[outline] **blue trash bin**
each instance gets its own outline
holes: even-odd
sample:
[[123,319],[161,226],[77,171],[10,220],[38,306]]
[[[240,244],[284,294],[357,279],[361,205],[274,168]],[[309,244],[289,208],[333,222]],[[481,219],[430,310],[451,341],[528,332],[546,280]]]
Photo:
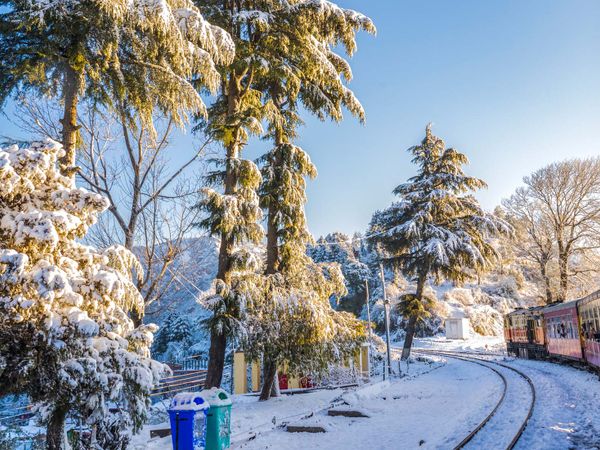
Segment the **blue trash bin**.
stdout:
[[210,405],[197,393],[186,392],[177,394],[172,400],[169,410],[173,450],[204,450],[206,439],[206,416]]

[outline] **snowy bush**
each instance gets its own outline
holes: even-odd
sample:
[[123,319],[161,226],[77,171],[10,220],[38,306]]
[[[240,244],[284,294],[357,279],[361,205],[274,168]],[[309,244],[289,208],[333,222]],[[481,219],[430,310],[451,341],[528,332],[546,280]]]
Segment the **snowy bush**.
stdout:
[[190,321],[187,318],[176,312],[172,312],[166,319],[158,333],[156,334],[152,349],[154,357],[160,355],[163,361],[172,361],[184,355],[186,348],[190,345],[192,337],[192,333]]
[[497,283],[485,286],[483,290],[488,294],[493,296],[497,296],[518,299],[520,298],[518,285],[514,278],[515,277],[504,277],[497,282]]
[[466,313],[472,328],[477,333],[483,335],[500,336],[503,332],[503,316],[495,309],[490,306],[481,305],[479,306],[469,308]]
[[470,306],[474,304],[475,302],[472,289],[460,288],[456,288],[447,292],[444,297],[445,300],[450,303],[457,303],[463,306]]
[[66,415],[74,416],[93,428],[99,445],[103,448],[124,448],[116,445],[126,445],[130,432],[139,430],[145,418],[151,390],[167,369],[148,357],[155,329],[152,324],[135,327],[125,311],[142,308],[144,302],[131,279],[131,271],[125,266],[135,259],[122,247],[112,247],[103,251],[78,243],[108,204],[105,198],[76,187],[73,178],[62,176],[57,168],[57,160],[64,152],[58,143],[49,140],[26,148],[14,146],[0,149],[0,393],[26,393],[37,406],[42,421],[48,425],[48,441],[54,440],[55,448],[59,448]]

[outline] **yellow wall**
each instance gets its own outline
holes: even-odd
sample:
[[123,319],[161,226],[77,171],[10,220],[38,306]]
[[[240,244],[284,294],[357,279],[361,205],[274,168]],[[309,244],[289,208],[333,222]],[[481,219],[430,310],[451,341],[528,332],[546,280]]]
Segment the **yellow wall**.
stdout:
[[234,394],[243,394],[247,393],[248,388],[247,383],[247,375],[246,368],[245,357],[243,352],[234,352],[234,371],[233,375],[234,387]]

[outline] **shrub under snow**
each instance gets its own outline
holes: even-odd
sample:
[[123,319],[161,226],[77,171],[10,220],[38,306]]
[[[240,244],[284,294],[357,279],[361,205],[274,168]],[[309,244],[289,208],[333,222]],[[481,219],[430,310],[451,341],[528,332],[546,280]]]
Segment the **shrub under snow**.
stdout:
[[101,251],[77,242],[108,205],[103,197],[76,187],[73,179],[61,175],[57,168],[57,159],[63,152],[60,144],[50,140],[25,148],[12,147],[0,148],[0,393],[25,392],[37,404],[48,427],[49,438],[56,437],[62,429],[66,415],[75,416],[91,427],[101,448],[124,448],[131,432],[138,430],[145,418],[150,391],[167,368],[149,358],[149,351],[155,326],[145,325],[135,328],[126,311],[143,307],[142,298],[130,278],[134,257],[121,247],[114,247]]

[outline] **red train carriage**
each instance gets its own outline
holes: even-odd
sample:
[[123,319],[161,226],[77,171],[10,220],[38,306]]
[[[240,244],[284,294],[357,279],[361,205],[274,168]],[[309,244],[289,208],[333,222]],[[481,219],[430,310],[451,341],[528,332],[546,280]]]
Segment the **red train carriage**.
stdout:
[[518,309],[509,314],[505,318],[505,337],[507,344],[507,352],[525,358],[541,358],[547,356],[545,345],[545,341],[542,310],[542,307],[534,307],[527,309]]
[[576,360],[583,360],[583,355],[578,324],[577,301],[572,301],[565,303],[561,303],[545,307],[542,311],[545,319],[547,348],[549,355]]
[[581,332],[581,339],[583,347],[584,355],[585,360],[591,365],[600,369],[600,290],[581,299],[577,302],[577,306],[579,314],[579,321]]

